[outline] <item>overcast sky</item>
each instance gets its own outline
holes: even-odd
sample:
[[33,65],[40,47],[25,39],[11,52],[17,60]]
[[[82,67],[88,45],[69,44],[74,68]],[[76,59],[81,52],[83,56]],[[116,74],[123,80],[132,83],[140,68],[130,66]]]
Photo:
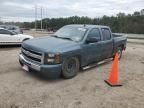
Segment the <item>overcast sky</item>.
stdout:
[[57,17],[61,17],[76,16],[74,15],[81,16],[96,17],[100,17],[104,15],[109,15],[107,16],[115,15],[120,12],[123,12],[127,14],[129,13],[133,13],[135,11],[139,11],[142,9],[144,9],[144,0],[98,0],[100,1],[96,0],[0,0],[0,20],[13,20],[29,21],[34,20],[35,15],[34,14],[35,10],[34,8],[36,4],[38,8],[38,16],[40,19],[40,7],[44,8],[43,9],[43,17],[50,17],[48,18]]

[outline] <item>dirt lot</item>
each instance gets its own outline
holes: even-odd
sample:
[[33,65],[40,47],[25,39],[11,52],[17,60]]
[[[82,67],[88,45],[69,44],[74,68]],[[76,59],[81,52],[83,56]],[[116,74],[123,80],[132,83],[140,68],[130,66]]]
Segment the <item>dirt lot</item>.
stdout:
[[20,51],[20,47],[6,48],[0,48],[0,61],[1,59],[0,66],[0,108],[144,108],[144,45],[136,44],[128,44],[127,49],[123,54],[123,56],[119,63],[120,77],[120,81],[124,86],[120,87],[111,88],[103,81],[108,78],[108,75],[111,68],[112,61],[105,64],[99,65],[92,69],[80,72],[75,78],[67,80],[62,79],[52,80],[47,80],[37,76],[29,73],[22,70],[18,62],[18,56]]

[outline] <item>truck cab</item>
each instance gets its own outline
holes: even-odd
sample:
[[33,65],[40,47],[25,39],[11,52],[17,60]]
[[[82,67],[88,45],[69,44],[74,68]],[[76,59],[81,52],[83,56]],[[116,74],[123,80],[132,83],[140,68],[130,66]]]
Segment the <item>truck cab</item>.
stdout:
[[90,62],[94,62],[94,59],[96,63],[97,62],[109,57],[111,57],[111,56],[113,53],[114,46],[113,44],[113,40],[110,29],[107,27],[104,26],[99,28],[94,27],[89,30],[86,37],[85,38],[86,41],[84,41],[83,48],[87,50],[87,55],[88,55],[90,56],[86,59],[89,59],[86,61]]

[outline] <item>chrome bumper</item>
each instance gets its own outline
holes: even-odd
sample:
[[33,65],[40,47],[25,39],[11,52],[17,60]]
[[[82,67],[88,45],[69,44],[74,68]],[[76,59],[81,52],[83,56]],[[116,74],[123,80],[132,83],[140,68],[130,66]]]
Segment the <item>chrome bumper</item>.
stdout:
[[24,56],[21,54],[19,56],[19,60],[29,67],[38,71],[40,71],[40,65],[32,63],[31,61],[26,60]]

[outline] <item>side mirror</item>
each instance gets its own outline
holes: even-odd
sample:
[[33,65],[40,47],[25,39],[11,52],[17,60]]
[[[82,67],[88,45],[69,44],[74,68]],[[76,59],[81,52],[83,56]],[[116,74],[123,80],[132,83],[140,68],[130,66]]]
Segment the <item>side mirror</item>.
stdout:
[[99,41],[94,37],[90,37],[86,39],[86,43],[94,43]]

